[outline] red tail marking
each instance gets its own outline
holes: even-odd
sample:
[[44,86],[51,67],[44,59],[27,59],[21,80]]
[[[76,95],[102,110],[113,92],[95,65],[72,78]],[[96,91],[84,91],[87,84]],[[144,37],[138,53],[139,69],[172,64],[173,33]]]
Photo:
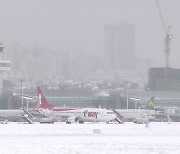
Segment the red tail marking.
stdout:
[[38,86],[37,85],[37,90],[38,96],[38,98],[40,94],[41,96],[41,107],[45,109],[50,109],[54,108],[54,106],[48,103],[47,99],[45,97],[42,92],[41,88]]

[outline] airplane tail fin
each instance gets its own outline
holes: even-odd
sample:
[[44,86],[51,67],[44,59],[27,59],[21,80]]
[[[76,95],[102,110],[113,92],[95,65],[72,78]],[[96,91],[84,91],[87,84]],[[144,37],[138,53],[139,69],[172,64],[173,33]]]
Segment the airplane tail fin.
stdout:
[[152,96],[148,102],[146,106],[146,109],[150,110],[154,110],[154,96]]
[[50,104],[49,104],[47,100],[43,94],[43,93],[40,87],[38,86],[37,86],[38,100],[38,102],[37,102],[35,107],[37,108],[41,107],[45,109],[52,109],[54,106]]

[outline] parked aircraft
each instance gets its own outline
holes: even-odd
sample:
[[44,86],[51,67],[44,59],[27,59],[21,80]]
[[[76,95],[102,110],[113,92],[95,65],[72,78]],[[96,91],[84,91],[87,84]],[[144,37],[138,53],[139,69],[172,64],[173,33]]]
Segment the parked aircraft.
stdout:
[[1,122],[3,120],[14,121],[18,121],[20,118],[21,120],[24,114],[24,111],[21,109],[8,109],[6,110],[0,110],[0,116]]
[[143,123],[147,122],[152,121],[155,119],[155,115],[154,102],[154,97],[151,97],[149,101],[147,103],[146,107],[143,109],[121,109],[115,110],[121,115],[122,115],[123,118],[128,121],[133,121],[139,123]]
[[[49,104],[47,100],[43,94],[41,89],[38,85],[37,89],[38,97],[39,95],[39,100],[36,106],[39,107],[53,111],[55,120],[56,119],[61,119],[59,120],[66,119],[66,123],[79,122],[79,123],[90,122],[107,122],[115,120],[116,121],[119,123],[123,123],[122,122],[121,120],[117,118],[116,113],[111,110],[104,109],[100,108],[81,108],[79,109],[75,108],[57,107],[52,106],[54,105]],[[51,112],[50,114],[52,114]]]
[[[0,120],[1,122],[5,121],[16,122],[28,122],[30,124],[34,123],[32,122],[48,123],[53,123],[54,121],[55,120],[51,117],[47,115],[45,111],[42,112],[42,110],[31,110],[29,111],[24,108],[22,109],[14,109],[0,110]],[[38,114],[39,116],[36,115]]]

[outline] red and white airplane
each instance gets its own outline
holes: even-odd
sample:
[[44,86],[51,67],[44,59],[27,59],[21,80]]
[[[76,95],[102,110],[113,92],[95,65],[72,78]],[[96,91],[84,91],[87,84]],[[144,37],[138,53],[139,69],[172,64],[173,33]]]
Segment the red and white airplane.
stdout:
[[[38,85],[37,90],[37,91],[39,99],[38,103],[36,105],[37,108],[41,108],[46,109],[45,111],[49,110],[49,116],[53,116],[55,118],[53,119],[59,120],[66,119],[66,123],[79,122],[79,123],[90,122],[108,122],[115,121],[119,123],[123,123],[122,122],[121,120],[117,118],[116,113],[111,110],[99,108],[81,108],[79,109],[75,108],[57,107],[52,106],[54,105],[49,104],[42,91],[40,87]],[[47,112],[46,114],[48,114]]]

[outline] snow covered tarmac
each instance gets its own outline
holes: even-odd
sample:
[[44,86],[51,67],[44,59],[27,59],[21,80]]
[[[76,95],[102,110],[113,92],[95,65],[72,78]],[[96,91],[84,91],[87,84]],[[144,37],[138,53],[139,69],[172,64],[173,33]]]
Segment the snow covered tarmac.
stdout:
[[[1,144],[0,153],[9,154],[31,153],[56,154],[98,154],[180,154],[180,123],[158,123],[154,122],[149,124],[149,127],[146,127],[145,124],[135,124],[131,123],[119,124],[106,124],[102,123],[88,124],[67,124],[63,123],[47,124],[17,124],[13,123],[3,124],[0,125],[0,146]],[[97,134],[92,132],[96,129]]]

